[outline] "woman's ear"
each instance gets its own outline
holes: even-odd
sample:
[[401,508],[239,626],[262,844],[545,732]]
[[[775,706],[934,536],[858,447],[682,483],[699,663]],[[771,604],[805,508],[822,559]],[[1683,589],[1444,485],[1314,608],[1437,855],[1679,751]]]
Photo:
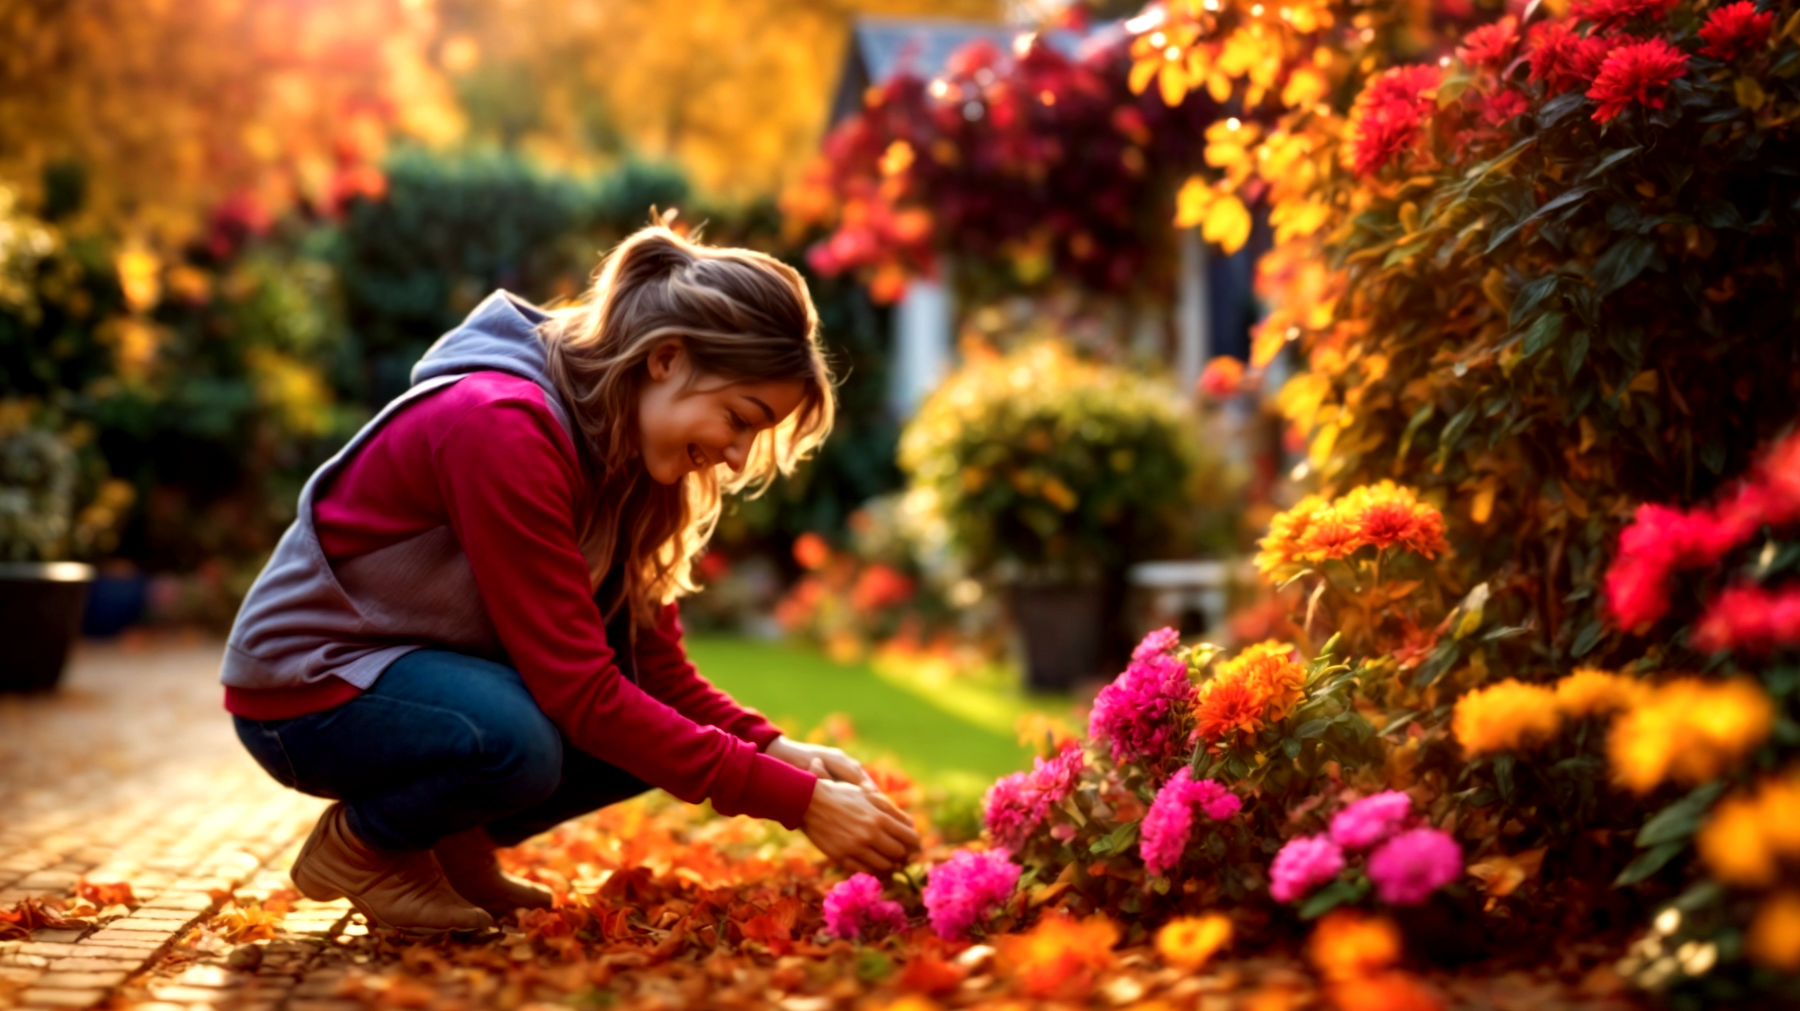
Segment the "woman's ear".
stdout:
[[662,382],[679,375],[685,370],[685,350],[680,341],[671,338],[662,342],[653,349],[646,361],[646,366],[650,377],[653,381]]

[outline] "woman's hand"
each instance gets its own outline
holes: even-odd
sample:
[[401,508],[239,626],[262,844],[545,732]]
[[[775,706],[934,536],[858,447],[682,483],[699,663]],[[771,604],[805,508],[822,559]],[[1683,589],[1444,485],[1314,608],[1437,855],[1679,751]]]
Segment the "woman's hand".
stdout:
[[[813,772],[821,777],[862,787],[874,789],[875,785],[860,764],[839,749],[820,745],[797,742],[783,735],[770,743],[765,752],[770,756],[798,768]],[[817,772],[814,767],[815,762],[822,765],[824,772]]]
[[919,838],[913,827],[885,796],[871,786],[867,788],[827,778],[821,761],[815,758],[813,772],[818,778],[811,801],[804,817],[803,831],[827,858],[853,871],[864,871],[882,875],[904,865],[908,857],[919,849]]

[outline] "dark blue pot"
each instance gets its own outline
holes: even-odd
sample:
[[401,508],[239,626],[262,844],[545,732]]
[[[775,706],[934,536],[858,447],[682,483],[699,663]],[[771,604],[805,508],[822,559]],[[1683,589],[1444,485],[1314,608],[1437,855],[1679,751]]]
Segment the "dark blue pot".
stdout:
[[89,589],[81,627],[82,635],[90,637],[112,637],[140,621],[145,613],[149,578],[142,574],[109,575],[104,573],[95,577]]

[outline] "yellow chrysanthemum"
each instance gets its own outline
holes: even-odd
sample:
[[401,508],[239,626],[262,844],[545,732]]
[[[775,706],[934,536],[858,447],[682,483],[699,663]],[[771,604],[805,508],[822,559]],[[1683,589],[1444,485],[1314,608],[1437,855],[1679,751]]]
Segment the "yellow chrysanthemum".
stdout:
[[1555,687],[1556,703],[1563,715],[1571,720],[1626,709],[1643,697],[1647,686],[1637,680],[1597,669],[1583,667],[1559,681]]
[[1745,678],[1716,684],[1688,677],[1653,688],[1617,720],[1608,738],[1608,753],[1615,779],[1633,792],[1646,793],[1669,778],[1691,785],[1717,778],[1760,743],[1772,729],[1774,709],[1763,689]]
[[1190,970],[1200,968],[1217,952],[1230,943],[1233,933],[1232,923],[1228,917],[1220,914],[1207,914],[1199,917],[1182,917],[1170,921],[1158,931],[1155,940],[1156,949],[1168,964]]
[[1752,959],[1779,972],[1790,973],[1800,972],[1800,892],[1785,890],[1773,895],[1763,902],[1746,935],[1746,951]]
[[1755,797],[1735,796],[1726,799],[1717,806],[1696,838],[1696,847],[1702,859],[1717,878],[1729,884],[1747,887],[1762,887],[1774,882],[1778,867],[1777,860],[1761,825],[1762,815]]
[[1551,689],[1507,679],[1494,685],[1465,694],[1456,702],[1452,725],[1455,736],[1469,756],[1513,750],[1529,743],[1538,743],[1554,735],[1560,726],[1561,716],[1556,704],[1556,695]]
[[1359,529],[1354,521],[1337,508],[1332,508],[1315,515],[1306,532],[1299,540],[1297,546],[1303,559],[1316,562],[1347,557],[1365,544]]

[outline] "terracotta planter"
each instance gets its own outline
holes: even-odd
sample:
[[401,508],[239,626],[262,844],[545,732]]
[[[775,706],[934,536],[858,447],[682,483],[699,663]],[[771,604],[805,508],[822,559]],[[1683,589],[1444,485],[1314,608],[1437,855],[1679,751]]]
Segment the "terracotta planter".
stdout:
[[1026,687],[1036,691],[1068,692],[1081,680],[1098,676],[1103,645],[1104,593],[1100,587],[1070,586],[1014,586],[1011,599],[1014,621],[1022,640],[1026,664]]
[[55,687],[61,676],[71,645],[79,632],[87,590],[95,572],[90,565],[68,562],[43,563],[0,563],[0,692],[44,691]]

